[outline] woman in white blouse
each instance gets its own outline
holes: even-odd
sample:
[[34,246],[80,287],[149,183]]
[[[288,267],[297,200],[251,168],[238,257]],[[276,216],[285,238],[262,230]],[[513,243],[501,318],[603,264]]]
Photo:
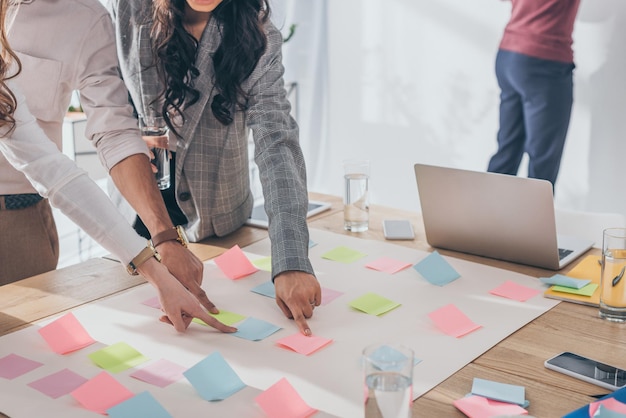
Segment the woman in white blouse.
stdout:
[[20,63],[8,44],[6,37],[7,22],[11,20],[8,15],[11,7],[8,0],[0,0],[0,151],[15,168],[22,171],[41,195],[49,199],[51,204],[59,209],[108,251],[118,257],[131,274],[141,273],[156,289],[165,314],[160,320],[172,324],[179,333],[187,328],[192,318],[197,317],[222,332],[235,332],[235,328],[224,325],[208,314],[193,295],[158,261],[158,254],[153,247],[137,234],[117,210],[108,197],[88,176],[86,172],[80,169],[47,138],[27,108],[25,101],[12,79],[20,70]]

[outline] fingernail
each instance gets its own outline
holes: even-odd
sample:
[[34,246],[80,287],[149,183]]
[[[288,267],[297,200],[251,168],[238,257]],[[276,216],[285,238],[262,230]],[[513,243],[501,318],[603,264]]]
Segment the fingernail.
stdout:
[[215,314],[219,314],[219,310],[215,307],[211,309],[210,308],[210,313]]
[[309,330],[308,328],[304,330],[304,334],[307,336],[310,336],[312,334],[310,328]]

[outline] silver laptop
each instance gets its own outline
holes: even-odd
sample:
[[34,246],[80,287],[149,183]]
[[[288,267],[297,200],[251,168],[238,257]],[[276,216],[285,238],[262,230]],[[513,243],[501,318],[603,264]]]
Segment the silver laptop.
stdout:
[[427,242],[432,246],[554,270],[559,270],[585,252],[593,245],[593,241],[567,236],[557,236],[552,185],[549,181],[485,172],[480,172],[420,164],[414,165]]

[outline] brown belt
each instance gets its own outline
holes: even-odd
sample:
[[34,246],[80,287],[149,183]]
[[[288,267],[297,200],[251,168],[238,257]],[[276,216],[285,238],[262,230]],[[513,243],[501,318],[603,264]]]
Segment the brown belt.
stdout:
[[13,194],[11,195],[0,195],[0,210],[17,210],[27,208],[34,205],[44,198],[38,194]]

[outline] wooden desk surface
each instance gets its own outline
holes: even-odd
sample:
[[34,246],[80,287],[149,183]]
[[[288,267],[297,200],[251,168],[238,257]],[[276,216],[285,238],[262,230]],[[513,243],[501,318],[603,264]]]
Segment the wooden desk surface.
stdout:
[[[626,326],[607,322],[598,317],[596,308],[563,302],[508,337],[414,402],[414,415],[428,417],[465,417],[451,403],[471,391],[472,379],[476,377],[525,386],[527,398],[530,402],[528,413],[541,418],[559,417],[596,399],[589,396],[608,392],[601,388],[545,369],[542,362],[561,351],[572,351],[606,363],[626,368]],[[145,282],[141,277],[130,277],[119,263],[106,259],[93,259],[74,266],[30,278],[2,287],[0,293],[0,336],[15,331],[41,319],[126,290]],[[344,232],[341,198],[311,193],[311,199],[330,201],[333,208],[310,219],[310,227],[347,235],[383,241],[382,219],[411,219],[417,237],[412,241],[394,241],[395,244],[426,251],[432,250],[426,242],[421,216],[417,213],[373,205],[370,209],[370,229],[362,233]],[[192,250],[203,260],[211,258],[236,244],[243,247],[267,237],[265,229],[245,227],[225,238],[208,240],[192,245]],[[443,250],[437,250],[443,255],[456,257],[536,277],[551,276],[556,272]]]

